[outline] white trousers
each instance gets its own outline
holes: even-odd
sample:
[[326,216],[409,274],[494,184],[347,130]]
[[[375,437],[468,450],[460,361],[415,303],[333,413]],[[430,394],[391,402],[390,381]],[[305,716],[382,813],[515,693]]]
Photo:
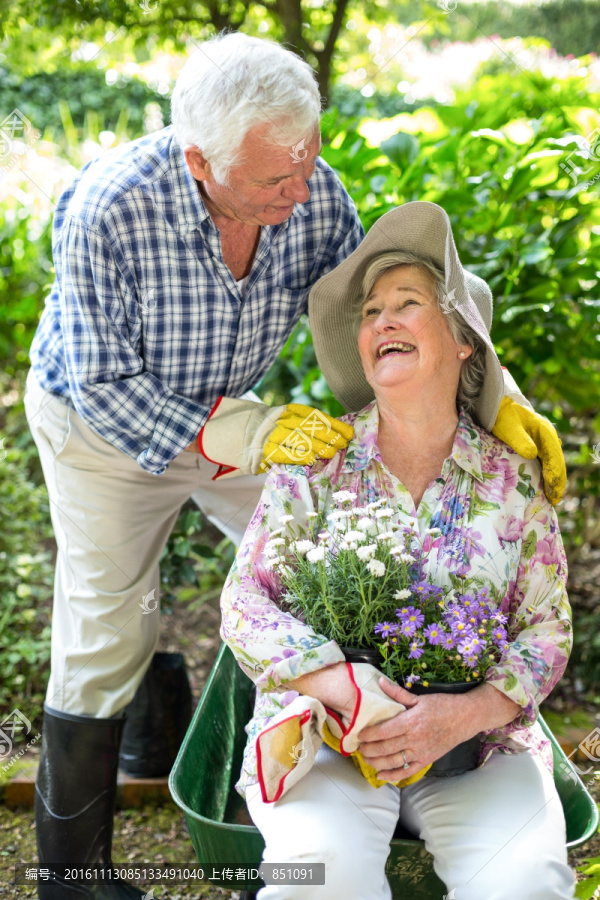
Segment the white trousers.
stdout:
[[528,752],[510,756],[495,752],[485,766],[460,776],[445,778],[427,777],[401,790],[390,785],[376,789],[369,785],[350,760],[323,745],[312,770],[276,803],[264,804],[257,784],[247,789],[247,803],[251,817],[265,838],[264,862],[301,867],[311,862],[325,862],[325,886],[266,886],[258,892],[257,900],[391,900],[392,895],[384,870],[396,824],[399,820],[410,832],[422,838],[434,858],[434,867],[453,900],[566,900],[574,896],[575,879],[567,863],[564,815],[551,775],[542,762]]
[[46,700],[51,709],[106,719],[116,714],[132,699],[156,649],[159,633],[159,558],[183,504],[191,496],[209,520],[238,544],[259,500],[265,477],[250,476],[210,481],[218,468],[198,454],[182,451],[161,477],[144,472],[133,460],[95,433],[72,408],[42,389],[30,369],[25,396],[26,415],[39,452],[50,501],[51,515],[58,551],[56,567],[52,626],[51,672]]

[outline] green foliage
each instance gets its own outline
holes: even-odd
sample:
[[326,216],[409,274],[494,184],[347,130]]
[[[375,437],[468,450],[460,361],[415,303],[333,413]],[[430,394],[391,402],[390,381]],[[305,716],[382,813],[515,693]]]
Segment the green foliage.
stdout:
[[579,881],[576,887],[575,896],[579,900],[597,900],[600,893],[600,856],[594,858],[586,859],[581,865],[577,866],[577,871],[586,877]]
[[174,600],[183,601],[188,600],[191,608],[198,604],[203,603],[212,595],[219,596],[225,576],[231,566],[234,556],[234,545],[226,538],[213,540],[202,514],[191,500],[182,509],[175,526],[163,551],[160,562],[161,580],[161,605],[164,611],[170,612]]
[[[547,0],[541,3],[510,3],[488,0],[480,3],[459,3],[451,15],[443,18],[436,12],[434,4],[428,4],[424,12],[425,17],[432,12],[436,15],[436,27],[430,32],[429,40],[445,36],[453,37],[458,33],[462,41],[470,41],[485,36],[498,35],[503,38],[532,35],[546,39],[558,54],[580,56],[596,51],[600,43],[600,23],[597,0]],[[400,9],[400,20],[408,24],[414,19],[414,14],[409,16],[405,9]]]
[[5,67],[0,67],[0,92],[3,110],[7,113],[16,108],[30,120],[33,128],[50,139],[64,145],[61,124],[66,128],[64,109],[68,110],[68,122],[80,129],[92,122],[96,131],[109,130],[122,133],[126,128],[130,139],[139,136],[144,132],[144,111],[148,103],[158,103],[166,124],[170,119],[170,101],[137,78],[115,73],[115,82],[108,85],[105,73],[94,62],[77,64],[69,61],[53,72],[42,72],[24,77]]
[[0,305],[0,355],[11,367],[27,365],[27,354],[43,305],[45,288],[51,279],[52,268],[50,220],[42,221],[27,214],[27,210],[17,201],[11,198],[0,206],[0,297],[6,298]]
[[0,481],[0,504],[5,524],[0,533],[0,711],[1,718],[13,709],[17,697],[21,710],[31,721],[38,718],[41,712],[50,654],[50,630],[47,618],[48,600],[52,593],[53,573],[50,553],[44,549],[44,541],[51,539],[47,494],[45,489],[30,482],[25,466],[27,452],[10,446],[0,451],[2,474]]
[[[74,48],[81,41],[94,41],[100,50],[118,34],[120,40],[126,36],[128,45],[136,50],[147,49],[148,45],[167,42],[182,49],[191,37],[192,41],[204,40],[223,30],[232,31],[240,30],[279,41],[303,56],[315,69],[322,95],[328,97],[332,62],[348,7],[347,0],[321,0],[317,3],[271,3],[243,0],[233,3],[198,2],[194,0],[153,0],[143,3],[138,0],[63,0],[58,4],[50,0],[0,0],[0,35],[5,41],[16,38],[19,43],[32,43],[31,31],[41,39],[46,50],[49,37],[55,40],[57,33],[68,34],[67,44]],[[410,6],[408,0],[395,0],[393,13],[379,0],[362,0],[360,7],[370,18],[388,20],[394,16],[399,6]]]

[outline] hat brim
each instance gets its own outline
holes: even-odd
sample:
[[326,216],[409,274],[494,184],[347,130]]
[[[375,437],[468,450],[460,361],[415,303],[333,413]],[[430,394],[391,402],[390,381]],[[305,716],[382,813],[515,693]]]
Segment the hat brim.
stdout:
[[358,248],[338,266],[315,283],[309,295],[309,319],[317,360],[327,382],[336,397],[348,411],[358,411],[374,399],[374,392],[364,373],[357,343],[357,324],[362,302],[362,281],[367,267],[374,258],[388,251],[408,251],[433,260],[445,273],[446,294],[453,297],[453,306],[486,344],[486,371],[483,386],[474,410],[474,419],[486,430],[493,428],[504,391],[502,369],[489,334],[492,315],[492,296],[485,282],[462,268],[455,245],[450,221],[446,212],[436,204],[424,201],[413,201],[384,214],[372,227]]

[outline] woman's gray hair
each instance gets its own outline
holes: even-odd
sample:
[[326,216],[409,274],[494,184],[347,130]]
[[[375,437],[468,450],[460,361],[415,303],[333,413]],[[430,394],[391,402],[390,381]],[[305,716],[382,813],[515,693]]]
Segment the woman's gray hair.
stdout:
[[375,283],[384,273],[398,267],[407,266],[414,266],[430,276],[434,287],[439,309],[446,317],[450,331],[456,343],[469,345],[472,349],[472,354],[462,364],[457,394],[457,407],[465,409],[469,414],[473,413],[483,385],[486,369],[486,345],[454,307],[445,301],[445,273],[433,260],[406,251],[389,251],[374,258],[368,265],[363,278],[362,291],[363,301],[367,298]]
[[240,147],[248,131],[255,126],[268,126],[267,139],[275,145],[292,147],[303,139],[310,140],[318,126],[321,110],[321,101],[314,71],[300,57],[272,41],[256,38],[237,32],[218,36],[206,42],[190,56],[177,79],[171,101],[171,117],[177,139],[184,149],[191,145],[198,147],[210,164],[217,183],[227,184],[228,174],[239,158]]

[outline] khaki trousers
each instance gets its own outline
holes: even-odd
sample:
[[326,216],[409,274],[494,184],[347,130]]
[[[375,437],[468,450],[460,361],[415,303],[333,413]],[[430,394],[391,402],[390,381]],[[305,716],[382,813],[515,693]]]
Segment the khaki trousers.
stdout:
[[55,578],[52,630],[51,672],[46,701],[51,709],[106,719],[118,713],[130,702],[152,658],[158,641],[160,617],[159,558],[183,503],[191,496],[209,520],[234,542],[238,544],[259,500],[265,477],[248,476],[210,481],[218,468],[196,453],[181,452],[161,477],[146,473],[131,459],[93,431],[72,408],[42,389],[30,369],[25,396],[26,415],[39,452],[50,501],[51,515],[58,551]]

